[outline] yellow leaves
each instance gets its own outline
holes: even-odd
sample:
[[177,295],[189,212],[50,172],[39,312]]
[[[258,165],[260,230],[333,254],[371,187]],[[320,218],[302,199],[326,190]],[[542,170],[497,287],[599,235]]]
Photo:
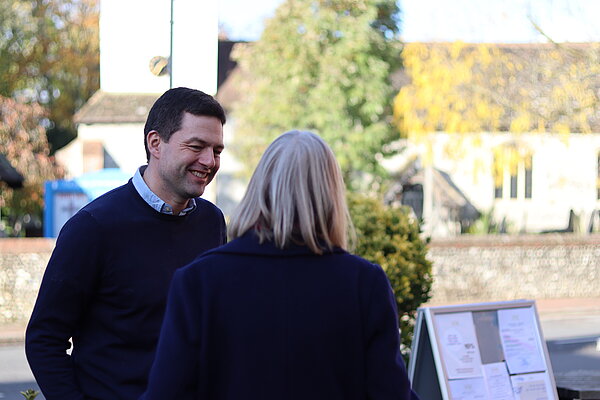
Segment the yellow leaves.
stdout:
[[493,149],[493,156],[494,154],[493,161],[494,159],[493,165],[494,187],[501,187],[503,182],[504,170],[505,161],[504,148],[498,147]]
[[569,75],[571,79],[573,79],[577,78],[579,74],[577,65],[574,64],[569,67]]
[[511,176],[517,175],[518,166],[519,162],[521,159],[520,155],[517,150],[513,147],[507,147],[509,148],[505,149],[506,159],[508,163],[508,168]]
[[461,117],[459,113],[455,112],[451,112],[448,116],[447,121],[447,127],[449,132],[461,132],[461,125],[462,127],[461,121]]
[[522,133],[526,132],[530,130],[531,122],[531,116],[528,114],[521,114],[515,118],[511,121],[509,131],[516,133]]
[[494,179],[494,183],[495,187],[502,187],[505,170],[511,175],[517,175],[518,173],[519,165],[529,170],[532,165],[532,152],[526,144],[513,142],[513,143],[505,144],[498,146],[492,149],[493,155],[493,163],[492,168]]
[[568,124],[564,123],[557,123],[553,125],[553,127],[552,131],[556,133],[563,134],[568,134],[571,132],[570,127]]
[[516,69],[515,64],[512,62],[507,62],[506,65],[507,70],[510,72],[514,72]]
[[461,52],[464,48],[465,47],[465,43],[460,41],[456,41],[451,44],[450,51],[450,55],[453,60],[459,59]]
[[421,132],[426,131],[467,132],[482,126],[479,121],[465,118],[466,113],[470,113],[480,118],[489,113],[494,126],[498,113],[492,106],[483,104],[479,96],[463,96],[464,87],[472,83],[476,78],[473,73],[474,68],[481,62],[478,57],[483,57],[485,63],[491,59],[491,52],[485,47],[477,48],[475,52],[464,43],[456,42],[448,46],[432,46],[418,43],[405,45],[403,54],[405,67],[412,80],[412,84],[401,89],[394,102],[395,117],[400,129],[404,131]]
[[540,133],[545,133],[546,131],[546,126],[545,121],[541,120],[543,119],[538,119],[537,123],[537,127],[535,130],[535,132]]
[[404,47],[403,58],[406,73],[412,81],[401,89],[394,101],[394,121],[402,132],[418,134],[436,131],[440,132],[457,133],[486,131],[549,132],[554,133],[599,131],[600,121],[597,115],[600,101],[596,92],[600,75],[600,46],[592,44],[581,47],[566,45],[555,47],[541,45],[536,47],[500,46],[456,42],[441,44],[410,43]]
[[[497,105],[488,102],[477,100],[473,105],[475,112],[474,120],[481,121],[488,120],[490,130],[497,130],[495,129],[499,124],[500,118],[502,114],[502,108]],[[482,129],[475,129],[472,131],[478,131]]]
[[491,51],[490,50],[487,46],[478,46],[477,49],[478,54],[478,58],[483,65],[487,65],[491,64],[494,58]]
[[532,153],[528,153],[522,157],[524,164],[525,169],[531,169],[532,167],[532,162],[533,158],[531,154]]

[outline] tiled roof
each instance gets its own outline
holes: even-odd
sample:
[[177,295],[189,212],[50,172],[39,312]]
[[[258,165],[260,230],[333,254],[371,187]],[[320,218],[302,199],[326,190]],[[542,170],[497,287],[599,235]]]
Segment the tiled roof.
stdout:
[[[160,95],[160,93],[154,94],[130,93],[110,93],[99,91],[98,90],[76,114],[74,118],[75,122],[87,124],[96,123],[141,123],[145,122],[148,113],[153,104]],[[230,74],[235,68],[237,64],[230,56],[233,48],[237,42],[225,40],[219,40],[218,68],[218,79],[217,86],[219,92],[223,83],[226,83]],[[228,93],[234,91],[233,97],[237,96],[237,92],[231,88],[224,90]]]
[[122,93],[108,93],[100,90],[93,95],[88,101],[76,114],[74,118],[75,122],[87,124],[96,123],[144,123],[150,109],[160,94]]
[[237,65],[236,61],[231,58],[231,53],[235,45],[239,43],[245,43],[245,42],[225,40],[219,40],[218,47],[218,65],[217,90],[219,90],[223,84],[228,79],[230,73],[235,69]]

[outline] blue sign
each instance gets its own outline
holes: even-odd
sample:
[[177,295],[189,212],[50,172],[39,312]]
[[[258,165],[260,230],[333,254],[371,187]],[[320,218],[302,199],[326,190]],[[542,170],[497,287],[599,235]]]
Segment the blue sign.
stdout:
[[111,190],[126,183],[131,176],[116,168],[110,168],[86,174],[72,180],[58,180],[45,182],[44,237],[56,237],[64,224],[70,218],[80,209],[94,199]]

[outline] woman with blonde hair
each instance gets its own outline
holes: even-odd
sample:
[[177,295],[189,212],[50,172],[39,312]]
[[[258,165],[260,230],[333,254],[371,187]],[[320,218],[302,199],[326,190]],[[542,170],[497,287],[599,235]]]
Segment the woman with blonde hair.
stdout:
[[365,399],[415,399],[399,350],[400,344],[395,300],[387,278],[380,267],[346,251],[351,224],[345,200],[345,188],[339,166],[329,146],[317,134],[301,131],[289,131],[277,138],[265,151],[251,179],[246,193],[233,216],[230,231],[233,240],[224,246],[205,253],[189,265],[177,271],[173,279],[157,352],[144,399],[300,399],[304,400]]

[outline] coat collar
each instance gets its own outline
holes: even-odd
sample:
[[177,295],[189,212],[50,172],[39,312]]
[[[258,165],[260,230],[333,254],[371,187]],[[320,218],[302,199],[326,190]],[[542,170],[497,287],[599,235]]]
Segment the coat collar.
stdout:
[[[285,256],[308,255],[318,256],[318,254],[313,253],[308,246],[295,244],[290,245],[283,250],[275,246],[274,242],[270,241],[259,243],[259,239],[254,230],[250,230],[243,235],[224,245],[215,249],[208,251],[206,254],[214,253],[229,254],[266,255],[267,256]],[[346,253],[343,249],[337,247],[333,249],[332,253]]]

